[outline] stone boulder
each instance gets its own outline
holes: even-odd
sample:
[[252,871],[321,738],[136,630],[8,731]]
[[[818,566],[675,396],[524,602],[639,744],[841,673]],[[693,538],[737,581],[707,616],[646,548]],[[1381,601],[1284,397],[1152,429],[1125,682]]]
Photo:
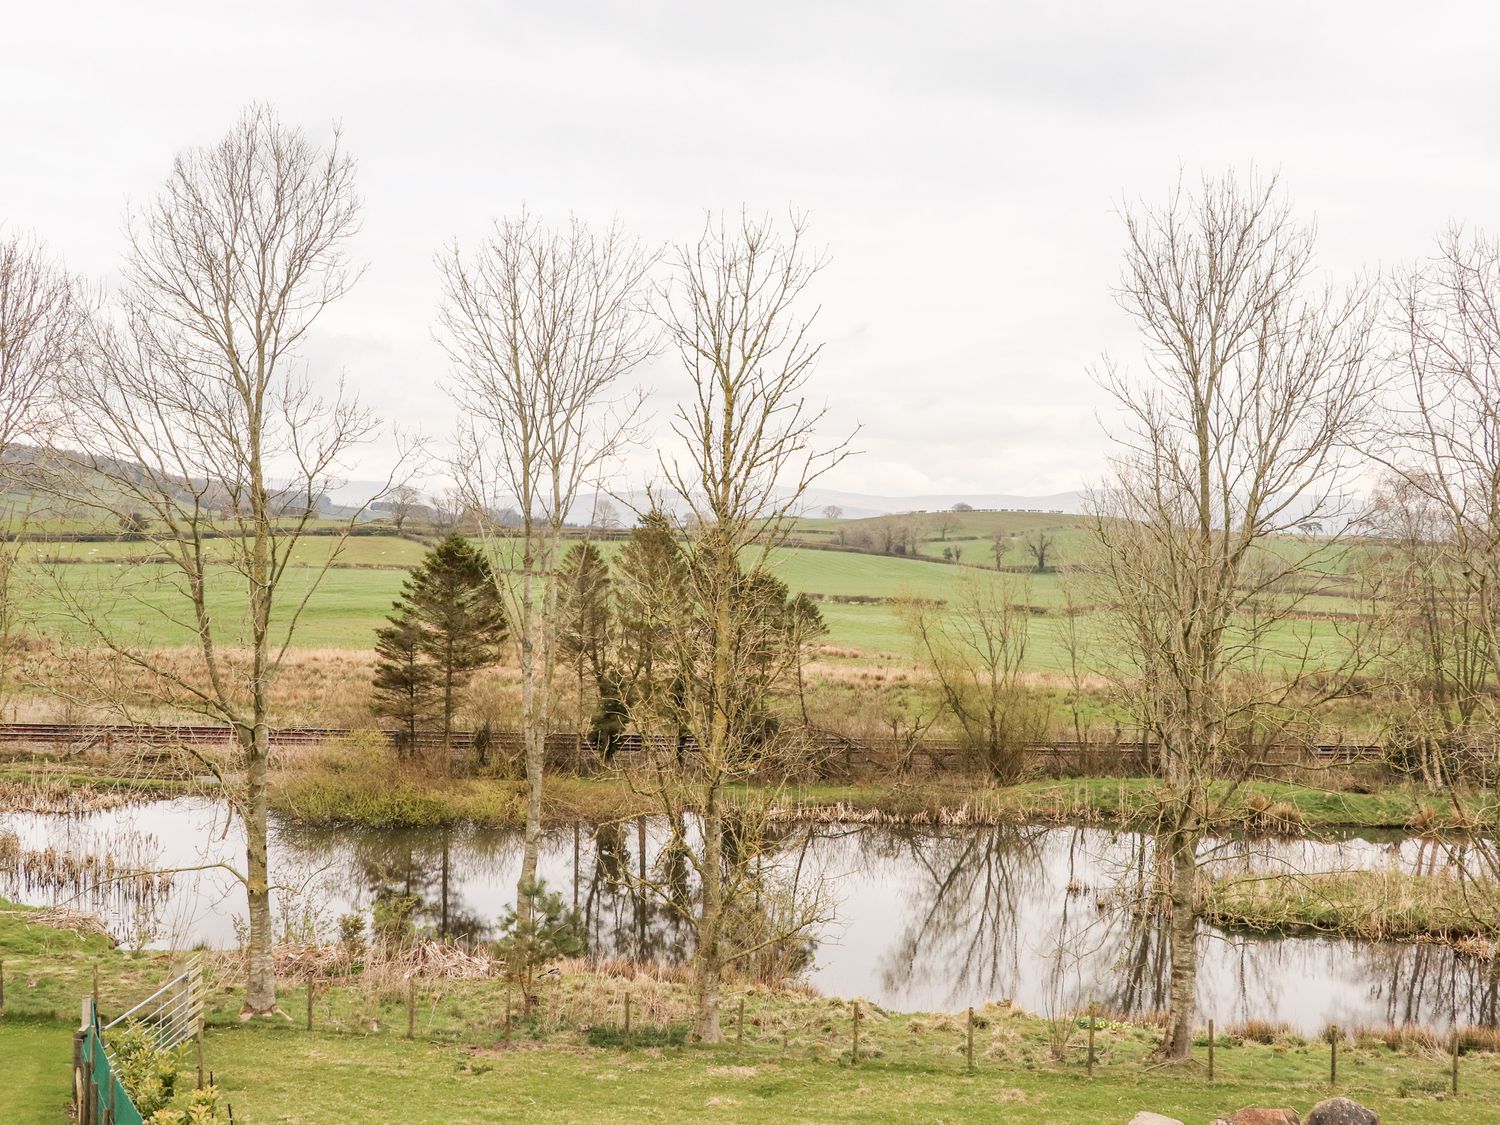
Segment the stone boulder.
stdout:
[[1298,1113],[1291,1108],[1268,1108],[1246,1107],[1242,1108],[1225,1120],[1226,1125],[1302,1125]]
[[1147,1111],[1142,1111],[1135,1114],[1129,1121],[1127,1125],[1185,1125],[1179,1119],[1173,1118]]
[[1320,1102],[1311,1109],[1306,1117],[1304,1125],[1379,1125],[1379,1115],[1372,1110],[1347,1098],[1335,1097]]

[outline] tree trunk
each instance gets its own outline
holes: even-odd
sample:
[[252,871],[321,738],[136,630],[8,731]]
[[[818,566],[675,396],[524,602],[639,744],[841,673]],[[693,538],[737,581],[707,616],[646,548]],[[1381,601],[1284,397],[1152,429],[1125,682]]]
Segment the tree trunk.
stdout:
[[532,569],[535,561],[530,528],[526,529],[526,548],[522,562],[520,640],[520,659],[523,737],[527,798],[522,860],[518,882],[517,914],[529,920],[532,901],[521,891],[535,884],[541,835],[542,790],[545,759],[545,733],[537,707],[536,660],[536,627]]
[[707,786],[703,825],[704,840],[701,905],[694,961],[695,1039],[707,1043],[719,1042],[721,1038],[720,1023],[722,956],[720,937],[723,907],[721,852],[723,825],[716,786]]
[[1196,1012],[1196,992],[1198,961],[1196,944],[1198,912],[1197,889],[1197,846],[1199,833],[1194,829],[1173,828],[1160,838],[1169,865],[1171,915],[1169,929],[1169,945],[1171,969],[1169,1011],[1162,1042],[1157,1053],[1161,1059],[1181,1060],[1189,1057],[1192,1045],[1193,1023]]
[[247,953],[248,976],[243,1015],[266,1015],[276,1010],[276,994],[268,856],[268,729],[263,721],[253,727],[246,754],[247,797],[244,815],[246,829],[248,922]]

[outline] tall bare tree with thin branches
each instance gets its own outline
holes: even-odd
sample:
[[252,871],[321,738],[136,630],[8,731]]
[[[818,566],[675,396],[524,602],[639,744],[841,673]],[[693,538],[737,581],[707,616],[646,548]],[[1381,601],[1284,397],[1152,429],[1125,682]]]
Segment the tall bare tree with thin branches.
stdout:
[[[1336,292],[1315,282],[1312,230],[1295,222],[1273,179],[1263,184],[1230,174],[1175,193],[1165,206],[1127,209],[1125,267],[1116,298],[1140,331],[1146,379],[1137,379],[1106,361],[1100,379],[1121,409],[1110,480],[1092,499],[1094,598],[1106,611],[1115,660],[1102,666],[1159,744],[1161,810],[1156,842],[1170,914],[1171,1008],[1160,1053],[1167,1058],[1187,1057],[1196,1002],[1199,840],[1213,819],[1214,782],[1243,775],[1253,753],[1316,695],[1333,690],[1350,655],[1330,656],[1319,648],[1314,625],[1297,615],[1318,574],[1337,565],[1339,529],[1348,522],[1352,446],[1371,404],[1374,383],[1368,359],[1372,314],[1367,288]],[[1334,531],[1322,539],[1302,533],[1312,520]]]
[[[766,728],[766,697],[780,685],[789,684],[800,655],[794,631],[785,630],[787,590],[771,573],[774,551],[787,539],[813,482],[850,453],[848,440],[820,446],[815,432],[826,411],[808,402],[807,386],[822,346],[811,337],[814,314],[801,311],[808,288],[823,262],[807,248],[805,221],[795,214],[783,228],[768,219],[710,217],[698,239],[673,249],[671,278],[659,288],[658,306],[668,339],[693,388],[672,422],[679,449],[662,457],[662,471],[685,526],[680,616],[667,635],[674,725],[692,736],[699,750],[690,773],[674,772],[675,761],[660,762],[657,775],[668,808],[697,810],[702,831],[696,847],[676,841],[696,870],[701,891],[690,923],[694,932],[695,1036],[710,1043],[720,1037],[721,980],[726,966],[751,950],[730,922],[749,896],[764,890],[764,848],[724,848],[728,818],[749,825],[764,819],[753,809],[725,807],[728,784],[769,769],[789,752],[784,733]],[[777,939],[800,932],[819,915],[815,895],[809,903],[788,902],[773,933]],[[644,723],[664,708],[646,705]],[[757,930],[756,948],[774,939]]]
[[[142,535],[165,564],[144,566],[91,596],[60,569],[56,586],[70,614],[144,685],[146,696],[103,699],[133,719],[139,706],[166,707],[227,723],[234,738],[230,754],[197,751],[246,825],[246,865],[235,873],[245,886],[248,905],[247,1015],[271,1012],[276,1002],[272,944],[272,878],[267,849],[269,737],[275,680],[303,612],[342,546],[347,522],[312,567],[288,568],[352,448],[371,434],[376,422],[341,386],[320,395],[299,358],[316,321],[359,277],[346,250],[359,225],[354,163],[338,137],[321,147],[264,105],[251,106],[221,142],[179,154],[160,193],[130,218],[125,278],[114,315],[95,319],[89,354],[66,385],[72,472],[59,479],[74,501],[106,517],[137,513]],[[193,644],[185,662],[148,645],[127,625],[132,607],[158,615]]]
[[[1389,495],[1401,502],[1396,511],[1406,517],[1394,530],[1399,533],[1415,522],[1415,534],[1388,536],[1388,542],[1404,552],[1403,575],[1422,597],[1407,601],[1408,614],[1397,619],[1398,639],[1418,640],[1418,717],[1426,720],[1417,737],[1438,736],[1445,766],[1460,757],[1475,779],[1491,783],[1478,797],[1450,788],[1469,820],[1490,826],[1500,822],[1500,801],[1493,788],[1500,775],[1500,740],[1493,694],[1494,667],[1500,647],[1500,237],[1454,225],[1440,235],[1435,253],[1426,260],[1393,272],[1388,284],[1393,395],[1379,456],[1397,477]],[[1462,861],[1476,888],[1490,889],[1500,877],[1500,853],[1488,832],[1478,832]],[[1492,894],[1470,895],[1475,915],[1491,925],[1496,915]]]
[[[595,490],[624,447],[632,441],[642,399],[626,385],[629,375],[651,352],[655,335],[645,313],[644,284],[655,257],[615,224],[598,234],[575,217],[563,230],[551,230],[526,213],[496,222],[490,235],[470,252],[453,243],[436,257],[444,291],[438,315],[439,338],[453,365],[449,390],[461,412],[454,472],[482,539],[495,556],[519,660],[528,798],[520,888],[534,883],[540,839],[546,736],[552,724],[557,645],[558,569],[563,528],[587,490]],[[498,514],[508,507],[520,514],[514,527],[502,522]]]
[[13,588],[21,536],[34,512],[33,489],[27,480],[44,469],[63,377],[76,362],[85,338],[87,303],[82,284],[59,265],[35,239],[15,234],[0,238],[0,489],[16,498],[4,509],[4,530],[10,533],[0,544],[0,703],[9,684],[13,650],[20,625]]

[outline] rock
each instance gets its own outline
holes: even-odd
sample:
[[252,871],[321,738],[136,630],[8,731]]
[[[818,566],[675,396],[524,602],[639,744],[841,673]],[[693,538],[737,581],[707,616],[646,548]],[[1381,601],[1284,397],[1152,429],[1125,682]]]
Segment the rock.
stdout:
[[1135,1114],[1129,1121],[1127,1125],[1185,1125],[1179,1119],[1173,1118],[1147,1111],[1142,1111]]
[[1301,1125],[1298,1113],[1291,1108],[1264,1108],[1246,1107],[1239,1110],[1227,1119],[1227,1125]]
[[1335,1097],[1320,1102],[1310,1110],[1304,1125],[1379,1125],[1379,1115],[1372,1110],[1347,1098]]

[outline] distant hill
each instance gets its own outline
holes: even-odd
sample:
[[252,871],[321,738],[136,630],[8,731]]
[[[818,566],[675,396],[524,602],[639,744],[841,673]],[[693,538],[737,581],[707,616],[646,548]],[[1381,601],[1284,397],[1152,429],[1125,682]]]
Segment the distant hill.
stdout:
[[1080,514],[1083,510],[1084,493],[1077,490],[1038,496],[1000,493],[965,494],[950,493],[892,496],[847,492],[828,489],[815,489],[809,492],[806,502],[807,514],[813,516],[820,515],[825,507],[834,506],[842,508],[842,518],[858,518],[914,512],[948,511],[961,504],[976,510],[1034,511]]
[[[822,516],[825,508],[832,506],[840,509],[840,519],[857,519],[922,511],[949,511],[957,504],[965,504],[976,510],[1034,511],[1076,514],[1083,513],[1083,491],[1070,491],[1038,496],[1004,493],[944,493],[903,496],[870,494],[814,487],[805,497],[802,514],[815,518]],[[646,490],[634,489],[616,493],[589,493],[581,497],[570,514],[568,523],[588,524],[597,505],[606,502],[614,508],[622,522],[628,525],[634,521],[630,510],[643,511],[650,505]],[[356,505],[368,501],[379,493],[382,484],[374,481],[350,480],[328,490],[327,501],[332,505]],[[428,490],[419,487],[425,501]]]
[[[803,516],[820,519],[828,508],[837,508],[839,519],[859,519],[907,513],[947,511],[961,503],[975,510],[1033,511],[1078,514],[1082,512],[1084,495],[1080,490],[1037,496],[999,493],[969,494],[956,493],[897,496],[859,493],[815,487],[807,493],[801,506]],[[602,496],[630,523],[628,509],[643,510],[650,505],[645,490],[633,490],[617,494],[613,497]],[[580,500],[571,522],[587,522],[596,502],[595,496],[591,495]]]

